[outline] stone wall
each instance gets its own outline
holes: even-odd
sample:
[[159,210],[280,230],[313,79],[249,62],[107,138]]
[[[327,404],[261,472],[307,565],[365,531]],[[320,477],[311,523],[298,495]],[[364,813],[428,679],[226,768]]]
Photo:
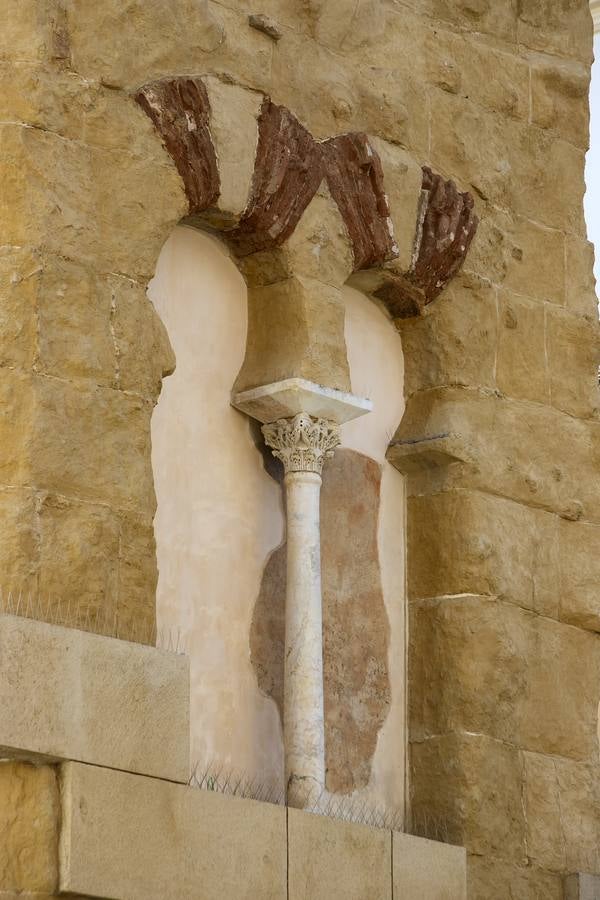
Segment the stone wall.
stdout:
[[[411,797],[413,829],[466,843],[471,854],[470,897],[562,898],[562,874],[581,868],[598,872],[597,735],[600,653],[596,596],[598,545],[598,313],[582,216],[583,166],[587,135],[587,90],[592,28],[586,0],[504,0],[500,3],[430,0],[294,2],[267,0],[260,11],[244,0],[77,4],[68,0],[8,0],[0,44],[0,142],[3,164],[0,211],[3,229],[0,333],[2,566],[6,586],[46,596],[45,616],[60,599],[68,622],[86,625],[90,612],[122,634],[153,622],[156,567],[152,522],[155,506],[150,455],[150,420],[162,379],[174,366],[167,336],[145,293],[162,245],[190,207],[181,177],[149,118],[132,97],[142,85],[165,76],[214,74],[217,84],[265,92],[289,108],[318,139],[357,128],[379,138],[380,157],[391,160],[390,198],[401,211],[396,238],[406,254],[414,235],[414,203],[402,205],[402,186],[426,163],[474,194],[481,224],[462,275],[422,317],[399,322],[406,364],[406,414],[387,457],[408,476],[408,581],[411,604]],[[285,283],[291,319],[276,322],[304,375],[334,387],[347,387],[342,308],[336,282],[348,261],[324,248],[316,273]],[[265,354],[264,323],[275,307],[269,285],[255,283],[251,291],[252,352],[274,371],[286,361]],[[345,230],[322,194],[311,209],[331,237]],[[251,27],[247,15],[258,11],[274,16],[276,30]],[[290,252],[313,262],[301,240]]]

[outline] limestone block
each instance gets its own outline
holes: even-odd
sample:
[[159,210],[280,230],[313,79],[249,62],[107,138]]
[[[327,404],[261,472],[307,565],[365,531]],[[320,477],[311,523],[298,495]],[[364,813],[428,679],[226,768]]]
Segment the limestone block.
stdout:
[[3,754],[76,760],[182,781],[189,778],[188,733],[189,676],[187,658],[155,649],[19,617],[2,615],[0,619],[0,696],[0,744]]
[[590,64],[592,57],[592,44],[593,30],[588,4],[563,0],[557,3],[541,3],[537,0],[524,0],[519,4],[518,21],[518,41],[526,46],[541,51],[577,59]]
[[458,487],[484,490],[529,505],[555,512],[568,519],[582,518],[592,522],[600,519],[598,485],[592,475],[600,463],[599,429],[597,423],[578,420],[548,406],[492,396],[457,388],[431,390],[409,398],[404,418],[387,454],[393,464],[395,441],[421,442],[428,438],[444,436],[460,438],[465,465],[442,468],[422,479],[415,478],[408,485],[410,493],[431,493]]
[[362,0],[357,4],[352,0],[309,0],[308,4],[313,20],[313,29],[317,41],[335,50],[351,53],[365,45],[379,47],[386,30],[387,20],[386,11],[377,0]]
[[423,175],[421,166],[405,151],[398,146],[375,137],[370,140],[381,159],[384,175],[384,183],[394,230],[394,237],[398,250],[397,264],[404,272],[410,268],[414,246],[419,204]]
[[568,876],[565,880],[565,900],[600,900],[600,876],[582,873],[579,873]]
[[[0,196],[0,212],[6,227],[6,241],[26,245],[43,244],[51,252],[85,263],[97,270],[123,273],[143,280],[153,274],[159,251],[170,231],[185,213],[187,207],[179,174],[165,156],[161,163],[152,157],[138,157],[126,150],[120,152],[89,146],[77,141],[69,141],[41,129],[12,124],[0,126],[0,145],[3,156],[3,190]],[[148,192],[148,183],[156,186],[152,192]]]
[[38,892],[53,892],[57,885],[58,837],[60,809],[59,788],[56,771],[50,766],[34,766],[24,762],[14,762],[3,760],[0,764],[0,897],[4,896],[3,891],[15,891],[20,898],[25,891]]
[[227,898],[278,900],[286,896],[286,811],[282,807],[229,797],[167,782],[100,768],[68,763],[62,769],[63,830],[61,836],[60,889],[64,891],[125,900],[165,900],[198,897],[208,900]]
[[263,286],[250,286],[248,296],[248,332],[246,356],[235,386],[237,392],[295,377],[299,377],[327,387],[350,392],[350,381],[344,341],[344,306],[340,289],[312,278],[292,277],[285,281]]
[[407,556],[409,597],[413,600],[460,594],[487,594],[499,597],[547,616],[558,617],[560,596],[558,587],[559,565],[558,519],[551,514],[483,493],[465,491],[458,493],[449,492],[431,496],[411,497],[408,502],[409,527]]
[[84,628],[86,621],[95,621],[98,627],[92,630],[112,634],[117,618],[120,541],[120,524],[117,514],[105,505],[73,502],[61,496],[45,495],[36,503],[36,535],[38,544],[34,558],[39,560],[39,589],[42,595],[41,608],[48,611],[35,617],[48,619],[51,615],[57,616],[61,624]]
[[468,900],[488,900],[502,897],[502,900],[511,900],[511,896],[520,900],[563,900],[563,880],[561,875],[549,872],[530,864],[515,865],[488,857],[472,855],[468,859]]
[[506,255],[506,268],[503,286],[519,294],[559,304],[565,304],[565,238],[562,232],[544,227],[521,217],[513,217],[507,224],[508,251]]
[[338,896],[354,900],[366,900],[375,896],[384,900],[391,900],[392,894],[391,873],[391,836],[389,831],[334,820],[323,816],[309,814],[290,808],[288,813],[289,900],[326,900]]
[[25,248],[6,245],[0,249],[0,363],[4,366],[12,366],[29,369],[35,359],[36,341],[35,313],[40,267],[39,256]]
[[528,853],[535,863],[545,868],[568,872],[579,871],[597,872],[600,864],[600,828],[597,812],[600,800],[597,776],[597,760],[589,764],[558,758],[554,759],[536,754],[524,753],[524,801],[527,824],[527,839]]
[[[41,488],[85,500],[107,502],[122,508],[134,509],[152,515],[156,505],[150,463],[150,421],[152,403],[132,395],[104,388],[84,387],[80,384],[42,377],[24,376],[18,385],[20,403],[26,403],[29,395],[32,399],[32,409],[22,427],[27,449],[23,451],[25,475]],[[65,432],[69,434],[68,452],[65,449]],[[6,446],[17,447],[19,442],[15,440]]]
[[600,390],[598,384],[598,366],[600,362],[600,330],[597,316],[580,316],[565,310],[549,309],[547,315],[547,348],[550,377],[550,394],[552,404],[567,413],[584,418],[589,417],[597,417],[600,406]]
[[116,384],[120,389],[136,393],[154,402],[159,398],[163,378],[175,371],[175,356],[165,327],[147,296],[144,285],[127,278],[111,275],[102,280],[98,292],[103,302],[109,305],[112,312],[111,328],[118,364],[115,379]]
[[482,735],[466,734],[450,734],[411,744],[412,830],[427,837],[443,837],[446,842],[466,846],[472,852],[509,860],[525,858],[525,824],[521,794],[521,762],[517,748]]
[[[450,24],[502,38],[509,42],[514,42],[516,35],[516,16],[517,4],[516,0],[509,0],[501,4],[494,3],[489,0],[426,0],[425,6],[429,15]],[[423,0],[410,0],[417,9],[423,9]]]
[[596,285],[593,271],[594,263],[594,246],[586,240],[572,235],[566,235],[566,253],[565,257],[566,273],[566,303],[569,308],[584,315],[598,315],[598,298],[596,292]]
[[4,25],[0,39],[0,58],[38,60],[48,55],[51,51],[53,40],[53,26],[56,20],[56,3],[51,0],[44,0],[40,3],[35,0],[7,0],[4,11]]
[[28,436],[31,432],[35,406],[33,385],[29,376],[4,366],[0,371],[0,435],[0,479],[3,484],[12,486],[26,484],[30,486],[31,482],[28,470]]
[[221,188],[218,202],[219,214],[224,222],[235,224],[245,209],[249,200],[258,140],[258,118],[263,99],[262,94],[231,84],[224,83],[212,75],[204,79],[210,103],[210,131],[218,161]]
[[[430,83],[447,92],[465,96],[480,105],[502,115],[525,119],[529,118],[529,66],[514,53],[496,51],[488,43],[478,42],[472,31],[457,34],[437,27],[429,33],[425,44],[426,66],[425,76]],[[490,68],[494,73],[494,78],[482,78],[480,74]]]
[[589,143],[589,106],[587,99],[589,88],[589,71],[586,65],[561,60],[548,62],[546,57],[541,57],[539,63],[531,67],[531,98],[533,123],[543,128],[551,129],[566,140],[585,150]]
[[99,80],[113,87],[136,87],[149,80],[177,71],[183,72],[186,64],[196,71],[199,63],[218,47],[224,38],[223,26],[208,0],[185,0],[176,4],[148,4],[138,0],[130,0],[125,4],[116,1],[105,3],[101,9],[90,7],[69,9],[67,19],[71,57],[74,70],[89,79]]
[[132,514],[123,514],[121,518],[120,533],[120,549],[118,578],[117,633],[129,640],[136,640],[147,643],[151,641],[156,625],[156,588],[158,575],[154,529],[152,520]]
[[426,91],[422,81],[410,75],[382,65],[384,59],[378,65],[359,68],[354,72],[355,89],[358,103],[350,124],[352,128],[366,131],[370,134],[400,145],[422,157],[427,156],[429,144],[429,121],[427,113]]
[[272,255],[278,254],[285,258],[285,267],[290,276],[297,274],[322,281],[337,288],[347,280],[354,267],[354,260],[346,226],[337,206],[333,200],[325,182],[308,205],[300,221],[292,234],[283,247]]
[[468,100],[441,91],[432,96],[432,135],[431,156],[432,164],[438,171],[450,174],[459,181],[461,188],[472,188],[491,203],[552,228],[569,230],[581,234],[585,234],[582,208],[584,190],[583,171],[583,151],[541,129],[485,112]]
[[[291,109],[304,126],[318,139],[328,138],[337,133],[353,130],[359,100],[356,87],[349,76],[343,60],[339,55],[294,30],[289,30],[272,49],[272,84],[276,86],[273,99]],[[326,73],[327,92],[323,91],[325,74]],[[320,103],[313,102],[316,96],[320,97]],[[367,130],[364,121],[359,128]],[[303,63],[301,67],[296,63],[300,58]]]
[[34,491],[30,488],[13,488],[9,487],[0,489],[0,520],[2,524],[0,531],[0,559],[2,563],[2,582],[1,586],[4,596],[11,591],[36,592],[38,583],[38,556],[39,544],[36,526],[36,499]]
[[37,297],[38,342],[36,368],[41,373],[68,379],[86,378],[108,387],[114,387],[117,364],[114,341],[111,331],[111,299],[109,294],[102,291],[97,280],[88,269],[59,257],[40,259],[39,266],[44,268],[38,276]]
[[393,832],[393,896],[410,898],[417,897],[427,900],[466,900],[467,894],[466,873],[466,853],[464,848],[418,838],[411,835]]
[[[413,604],[411,614],[411,630],[414,645],[411,649],[411,702],[412,734],[414,739],[454,731],[481,733],[531,750],[584,760],[592,758],[597,752],[597,716],[600,676],[600,643],[595,636],[531,613],[513,605],[471,595]],[[561,658],[561,668],[547,666],[547,659]]]
[[521,399],[548,403],[550,397],[546,350],[546,314],[544,304],[528,300],[506,291],[500,291],[498,297],[498,309],[499,317],[496,374],[498,389],[504,394]]
[[560,593],[560,618],[567,623],[595,631],[600,631],[600,605],[598,601],[598,586],[600,582],[600,526],[561,520],[559,533],[560,549],[560,570],[561,574]]
[[411,360],[405,371],[405,395],[408,396],[416,391],[444,384],[476,385],[490,388],[494,387],[494,366],[497,337],[497,313],[495,290],[477,277],[462,273],[449,287],[440,300],[426,308],[422,317],[398,321],[405,358]]

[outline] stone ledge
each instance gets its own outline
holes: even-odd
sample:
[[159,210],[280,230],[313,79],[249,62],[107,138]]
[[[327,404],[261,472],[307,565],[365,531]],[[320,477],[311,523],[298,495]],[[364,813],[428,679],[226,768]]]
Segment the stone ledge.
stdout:
[[185,657],[141,645],[11,615],[0,615],[0,753],[3,757],[52,761],[72,760],[184,782],[189,779],[189,665]]
[[[359,900],[391,900],[393,876],[394,896],[424,900],[466,900],[466,863],[464,850],[424,839],[330,819],[300,811],[219,794],[161,780],[74,763],[66,763],[61,767],[62,827],[60,842],[60,892],[121,900],[185,900],[200,896],[205,900]],[[392,876],[392,842],[394,854]]]

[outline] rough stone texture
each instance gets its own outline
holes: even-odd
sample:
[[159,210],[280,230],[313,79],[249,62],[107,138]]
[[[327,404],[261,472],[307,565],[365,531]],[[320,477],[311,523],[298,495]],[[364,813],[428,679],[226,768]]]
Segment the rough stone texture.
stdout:
[[391,835],[388,831],[332,820],[322,816],[307,814],[290,808],[288,812],[288,887],[290,900],[327,900],[337,896],[355,900],[367,900],[372,897],[391,900],[392,895],[391,872]]
[[199,896],[210,900],[225,897],[253,900],[257,897],[278,900],[286,896],[286,810],[282,807],[229,797],[168,782],[96,767],[67,763],[61,767],[61,795],[63,823],[60,848],[60,891],[134,900],[161,900]]
[[[377,738],[388,712],[390,701],[388,662],[389,625],[383,600],[377,540],[381,473],[381,467],[367,457],[346,449],[338,449],[325,468],[322,488],[321,515],[324,675],[327,787],[333,793],[350,793],[368,785]],[[283,670],[286,549],[285,544],[273,553],[267,562],[252,622],[251,643],[252,660],[260,688],[277,702],[281,716],[283,704]],[[353,541],[340,540],[339,516],[352,525]]]
[[[587,0],[404,0],[401,4],[266,0],[259,11],[249,1],[177,0],[171,3],[107,0],[102,5],[8,0],[0,41],[0,143],[4,166],[0,204],[3,240],[0,298],[0,493],[3,518],[0,559],[6,579],[35,593],[62,580],[62,599],[123,611],[132,624],[151,615],[155,569],[150,528],[154,505],[149,466],[148,424],[161,377],[173,364],[142,297],[164,239],[189,208],[182,180],[151,122],[131,97],[142,85],[173,77],[214,76],[224,85],[270,95],[320,141],[347,132],[365,132],[406,154],[410,174],[424,163],[475,197],[480,224],[463,274],[479,280],[455,282],[452,297],[432,309],[423,328],[406,329],[409,405],[390,459],[419,459],[420,471],[409,479],[408,539],[414,600],[467,590],[483,597],[476,617],[498,596],[498,622],[487,622],[488,634],[501,634],[507,605],[543,614],[540,633],[552,631],[552,694],[541,694],[549,723],[565,715],[561,684],[578,646],[595,641],[593,526],[600,524],[597,470],[600,463],[596,373],[597,309],[582,213],[587,81],[593,34]],[[564,755],[555,757],[562,775],[561,818],[551,810],[550,772],[541,771],[523,823],[523,746],[495,742],[490,736],[446,735],[413,745],[413,788],[416,818],[436,822],[469,845],[471,892],[478,899],[560,900],[565,867],[559,821],[585,822],[578,843],[589,858],[597,813],[583,804],[597,750],[582,760],[557,727]],[[261,324],[250,338],[256,354],[248,366],[247,387],[271,372],[294,374],[296,364],[314,380],[349,389],[339,297],[314,276],[299,285],[276,258],[253,260],[250,320]],[[464,692],[468,669],[449,664],[441,674],[447,694]],[[282,32],[279,42],[248,25],[249,13],[272,15]],[[597,682],[594,663],[580,675],[586,705],[592,708]],[[542,670],[528,661],[522,695],[539,690],[527,680]],[[451,492],[449,529],[437,496]],[[546,549],[555,545],[558,522],[560,574]],[[395,238],[403,253],[412,240],[412,229]],[[524,833],[530,833],[539,865],[529,858]],[[346,267],[347,241],[334,240]],[[252,126],[247,116],[240,131],[247,141]],[[148,360],[160,346],[165,364]],[[306,258],[321,242],[305,241]],[[97,544],[90,556],[81,535]],[[440,560],[440,577],[426,567]],[[513,636],[517,648],[530,629]]]
[[12,757],[71,759],[186,782],[189,777],[188,733],[189,729],[189,672],[187,658],[170,653],[15,616],[1,615],[0,622],[0,744],[3,756]]
[[[597,681],[600,677],[600,641],[593,635],[499,601],[470,595],[412,604],[411,618],[415,644],[410,679],[412,684],[411,709],[413,738],[421,740],[441,734],[466,732],[488,735],[517,747],[579,760],[589,760],[597,755]],[[559,652],[565,669],[549,669],[547,662]]]
[[57,854],[60,807],[59,790],[56,771],[50,766],[36,766],[23,762],[1,761],[0,769],[0,891],[16,891],[20,897],[23,892],[53,892],[58,885],[58,865]]
[[405,834],[394,832],[392,837],[393,877],[393,897],[418,897],[424,900],[444,900],[451,897],[460,900],[467,900],[467,890],[466,854],[464,848],[424,840]]
[[570,875],[565,881],[565,900],[598,900],[600,897],[600,877],[583,873]]

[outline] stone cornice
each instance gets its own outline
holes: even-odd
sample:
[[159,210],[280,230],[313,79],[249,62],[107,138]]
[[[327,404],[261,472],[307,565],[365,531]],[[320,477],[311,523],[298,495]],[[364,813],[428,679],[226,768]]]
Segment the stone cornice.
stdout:
[[[219,160],[211,130],[211,101],[201,78],[184,76],[152,82],[139,89],[134,97],[153,122],[182,179],[188,200],[190,215],[214,227],[216,221],[229,223],[219,230],[238,257],[276,249],[288,240],[322,183],[326,184],[343,220],[354,263],[354,273],[366,273],[363,288],[383,301],[396,319],[420,315],[425,306],[435,299],[462,266],[478,224],[471,195],[457,190],[456,186],[424,166],[412,261],[407,271],[401,271],[397,263],[398,253],[386,191],[384,166],[369,137],[362,132],[346,133],[318,142],[289,110],[264,97],[255,120],[255,145],[242,148],[244,152],[253,153],[253,172],[249,192],[239,210],[220,209],[221,183]],[[242,140],[236,132],[236,113],[232,110],[231,131],[226,140],[233,142]]]

